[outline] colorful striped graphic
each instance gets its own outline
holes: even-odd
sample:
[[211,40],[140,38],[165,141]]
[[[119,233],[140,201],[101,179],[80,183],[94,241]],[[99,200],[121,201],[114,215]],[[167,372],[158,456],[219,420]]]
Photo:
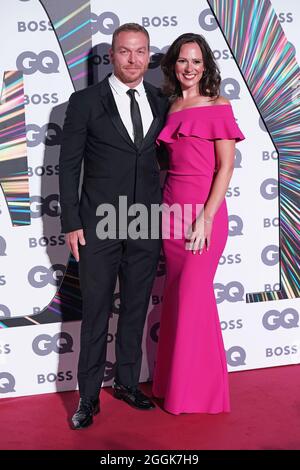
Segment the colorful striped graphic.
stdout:
[[13,226],[29,225],[31,223],[30,216],[29,183],[26,141],[25,114],[24,97],[24,88],[22,72],[16,71],[6,71],[4,75],[0,106],[0,185],[3,191]]
[[281,291],[250,293],[246,297],[247,302],[253,302],[291,298],[300,297],[300,215],[299,210],[300,192],[299,183],[300,149],[300,70],[294,55],[294,50],[287,40],[279,21],[269,0],[208,0],[228,44],[259,110],[278,153],[279,159],[280,248]]
[[72,2],[61,2],[58,9],[53,0],[41,0],[41,4],[44,6],[46,13],[50,19],[64,55],[75,89],[78,90],[87,86],[88,68],[88,61],[92,47],[91,22],[90,1],[82,0],[72,0]]

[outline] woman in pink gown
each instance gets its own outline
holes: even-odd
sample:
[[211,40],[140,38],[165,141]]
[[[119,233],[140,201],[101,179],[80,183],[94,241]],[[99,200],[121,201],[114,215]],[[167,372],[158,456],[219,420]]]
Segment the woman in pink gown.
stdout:
[[228,236],[228,219],[225,196],[234,166],[235,142],[244,138],[235,120],[230,103],[224,98],[219,96],[220,75],[211,50],[202,36],[190,33],[181,36],[174,41],[163,60],[162,67],[165,77],[165,90],[170,97],[171,105],[165,126],[158,138],[158,144],[166,146],[169,154],[169,167],[163,193],[163,202],[166,207],[176,204],[182,208],[192,204],[192,223],[183,222],[184,232],[179,238],[174,217],[167,228],[168,219],[163,217],[163,244],[166,261],[166,275],[156,364],[154,374],[153,395],[164,400],[164,409],[174,414],[198,412],[215,413],[230,411],[227,365],[213,287],[214,276]]

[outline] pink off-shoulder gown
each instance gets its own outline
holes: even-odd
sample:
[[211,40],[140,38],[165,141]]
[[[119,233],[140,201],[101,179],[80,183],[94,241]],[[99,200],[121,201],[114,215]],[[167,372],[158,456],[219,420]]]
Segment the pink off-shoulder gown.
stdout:
[[[217,413],[230,411],[227,364],[213,286],[214,276],[228,236],[228,218],[225,198],[213,220],[210,251],[204,250],[202,254],[194,254],[185,248],[185,239],[184,234],[179,240],[174,237],[174,227],[171,226],[171,238],[162,240],[166,261],[166,277],[163,300],[157,357],[154,374],[153,395],[159,398],[164,398],[164,409],[174,414],[198,412],[205,413]],[[158,137],[158,142],[166,145],[169,153],[169,168],[163,194],[163,202],[169,205],[176,203],[181,205],[188,204],[205,204],[211,187],[215,171],[215,160],[214,141],[218,139],[232,139],[239,141],[245,139],[234,118],[231,105],[211,105],[184,109],[169,115],[165,126]]]

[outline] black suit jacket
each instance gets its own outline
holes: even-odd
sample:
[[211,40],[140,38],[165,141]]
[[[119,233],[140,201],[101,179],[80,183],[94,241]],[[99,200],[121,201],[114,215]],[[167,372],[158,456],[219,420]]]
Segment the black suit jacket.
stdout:
[[[82,228],[95,228],[97,223],[100,219],[96,215],[96,210],[99,204],[106,203],[113,204],[118,210],[119,195],[127,196],[128,205],[134,203],[144,203],[148,209],[152,203],[161,203],[161,192],[159,178],[159,166],[157,160],[156,138],[163,126],[168,106],[168,101],[157,88],[144,81],[145,89],[153,115],[153,121],[140,147],[136,147],[129,135],[120,117],[107,77],[98,84],[76,92],[71,95],[65,119],[60,157],[59,181],[62,231],[68,232]],[[84,172],[81,196],[79,200],[78,192],[82,159],[84,163]]]

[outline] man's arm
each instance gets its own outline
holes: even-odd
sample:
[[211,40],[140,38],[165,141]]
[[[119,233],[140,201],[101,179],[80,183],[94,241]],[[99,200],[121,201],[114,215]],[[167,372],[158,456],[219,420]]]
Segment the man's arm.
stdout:
[[78,98],[74,92],[70,98],[66,113],[64,125],[59,165],[59,189],[60,195],[61,217],[62,232],[68,233],[83,228],[79,214],[79,197],[78,193],[82,160],[83,160],[87,129],[87,120],[79,106]]

